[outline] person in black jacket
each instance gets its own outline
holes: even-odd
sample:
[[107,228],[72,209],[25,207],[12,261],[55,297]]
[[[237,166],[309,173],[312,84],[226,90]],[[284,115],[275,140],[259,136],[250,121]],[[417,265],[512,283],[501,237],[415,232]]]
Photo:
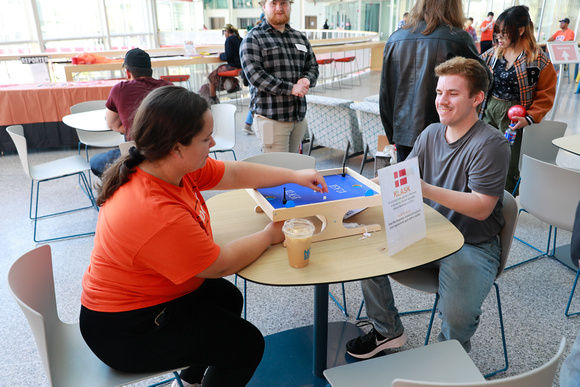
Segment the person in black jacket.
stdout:
[[199,92],[199,94],[207,98],[211,104],[218,104],[219,100],[216,95],[216,90],[223,91],[234,92],[240,90],[239,79],[236,77],[220,77],[218,73],[237,69],[241,69],[239,50],[242,39],[239,34],[238,30],[231,24],[226,24],[221,33],[226,37],[225,44],[225,52],[220,54],[219,58],[228,63],[219,66],[208,75],[209,85],[203,85]]
[[404,160],[410,152],[417,136],[431,123],[440,122],[435,106],[436,88],[437,81],[434,75],[434,68],[439,64],[456,56],[461,56],[478,60],[483,64],[472,38],[463,28],[464,16],[461,0],[418,0],[409,13],[407,23],[389,37],[384,49],[383,64],[379,98],[381,119],[390,144],[396,144],[398,161]]

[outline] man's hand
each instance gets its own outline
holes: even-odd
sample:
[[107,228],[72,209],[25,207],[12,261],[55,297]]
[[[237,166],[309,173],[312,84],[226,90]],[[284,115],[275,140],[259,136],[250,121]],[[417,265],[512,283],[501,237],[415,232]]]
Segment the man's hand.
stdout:
[[[305,78],[301,78],[297,83],[293,85],[292,91],[292,95],[300,97],[303,97],[308,93],[309,89],[309,81]],[[305,83],[303,80],[306,80],[306,85]]]

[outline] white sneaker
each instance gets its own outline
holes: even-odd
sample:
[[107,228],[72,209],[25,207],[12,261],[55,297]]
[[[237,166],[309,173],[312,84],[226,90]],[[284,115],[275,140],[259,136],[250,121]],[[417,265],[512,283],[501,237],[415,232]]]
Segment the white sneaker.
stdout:
[[[183,380],[181,380],[181,382],[183,385],[183,387],[201,387],[202,385],[203,384],[197,383],[191,384]],[[179,382],[178,384],[177,380],[174,380],[171,385],[171,387],[179,387]]]
[[244,128],[241,130],[245,133],[249,135],[254,135],[255,133],[252,129],[251,125],[245,124]]

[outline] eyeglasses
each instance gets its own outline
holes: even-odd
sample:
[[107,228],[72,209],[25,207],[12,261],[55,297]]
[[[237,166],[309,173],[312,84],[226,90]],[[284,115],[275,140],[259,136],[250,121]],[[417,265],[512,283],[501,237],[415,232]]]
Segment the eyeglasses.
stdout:
[[499,39],[504,40],[509,39],[509,35],[504,32],[505,33],[494,33],[493,35],[494,39],[498,40]]

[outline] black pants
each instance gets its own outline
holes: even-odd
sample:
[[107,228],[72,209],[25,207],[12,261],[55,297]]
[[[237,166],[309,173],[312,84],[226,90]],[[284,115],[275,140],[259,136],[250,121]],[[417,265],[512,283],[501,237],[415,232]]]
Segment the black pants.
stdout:
[[256,327],[240,317],[243,301],[240,291],[228,281],[223,279],[206,279],[200,288],[182,297],[164,304],[132,311],[115,313],[94,312],[82,306],[80,317],[81,332],[88,345],[101,360],[114,369],[127,372],[154,372],[189,366],[181,372],[181,378],[190,383],[200,383],[203,377],[203,386],[245,386],[251,378],[262,357],[264,349],[264,338]]
[[493,47],[493,41],[489,40],[491,41],[481,41],[480,44],[480,53],[482,54],[488,50]]
[[412,147],[404,146],[397,144],[396,143],[397,157],[397,162],[400,162],[405,160],[411,152],[413,148]]

